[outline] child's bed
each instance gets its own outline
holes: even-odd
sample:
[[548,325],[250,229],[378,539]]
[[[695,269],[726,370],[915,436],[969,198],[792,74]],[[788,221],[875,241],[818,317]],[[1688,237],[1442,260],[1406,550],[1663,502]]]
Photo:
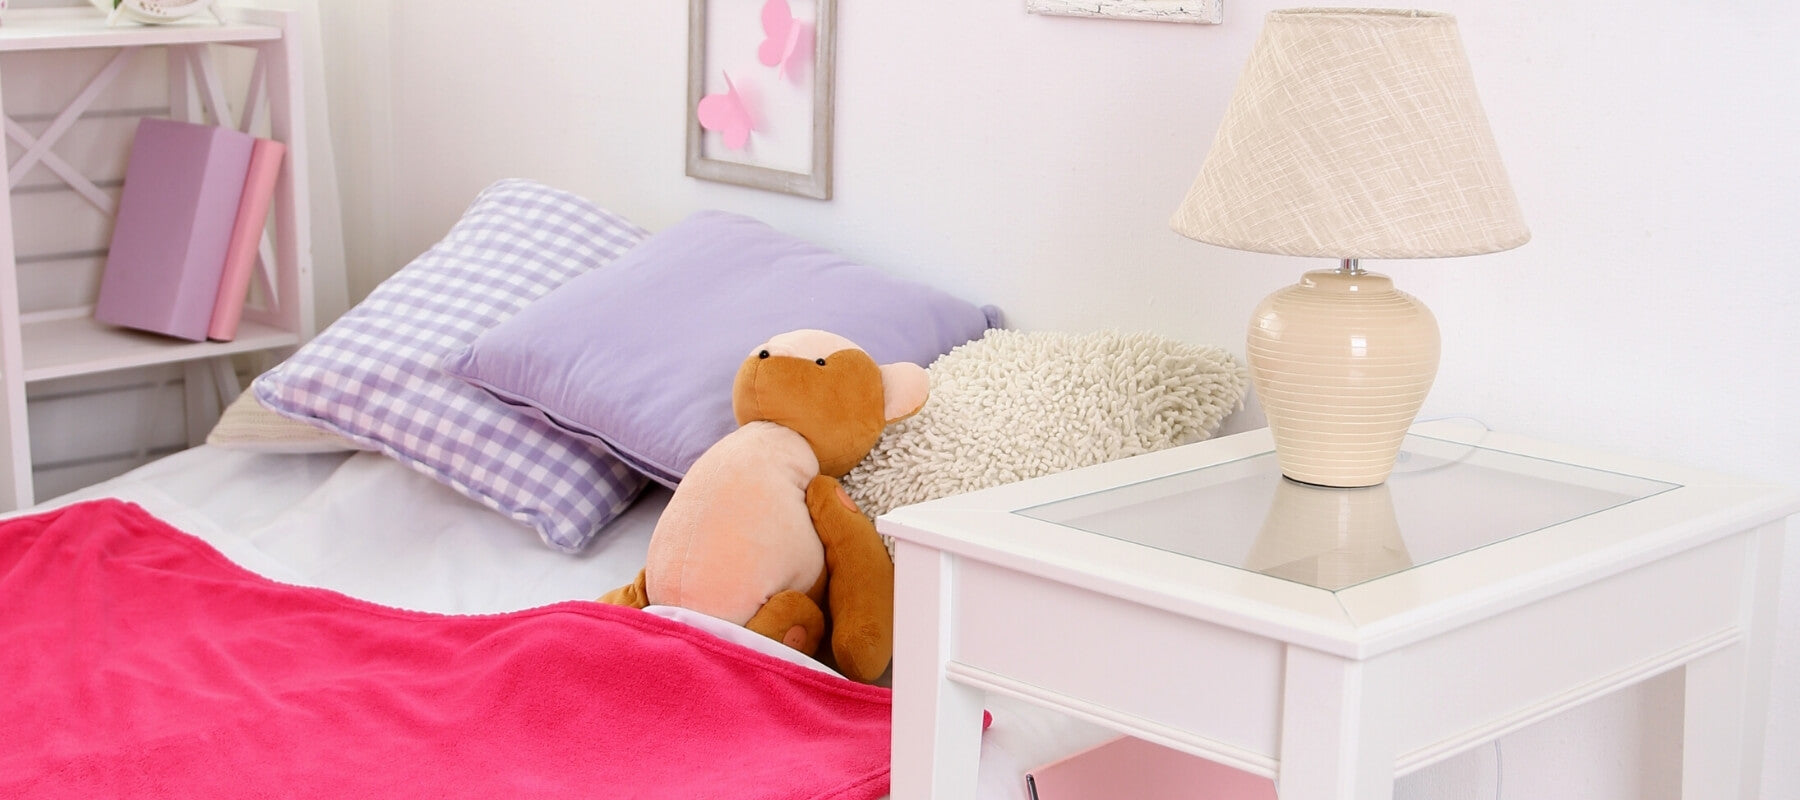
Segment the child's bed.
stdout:
[[[596,588],[623,584],[641,566],[650,532],[669,491],[652,488],[610,527],[606,537],[576,557],[554,552],[520,531],[518,525],[386,457],[374,453],[284,454],[245,453],[207,446],[171,456],[113,480],[43,505],[50,508],[107,496],[124,499],[213,546],[236,563],[273,580],[328,589],[396,608],[450,614],[491,614],[533,608],[597,594]],[[1102,732],[1025,706],[997,705],[983,761],[983,798],[1022,798],[1022,771],[1099,740]],[[464,791],[441,795],[442,783],[395,787],[378,774],[358,786],[377,788],[370,796],[498,796],[671,797],[684,795],[565,784],[555,775],[457,775]],[[259,773],[252,764],[197,765],[230,777],[212,796],[333,796],[316,786],[269,786],[265,775],[291,776],[305,767]],[[33,784],[29,775],[0,776],[1,795],[25,797],[102,796],[86,790],[124,786],[95,779],[58,785]],[[703,797],[794,797],[718,766],[694,763],[694,772],[714,772],[716,791]],[[604,758],[597,742],[579,737],[554,743],[554,751],[571,762]],[[712,633],[784,658],[801,658],[727,625],[716,625]],[[347,757],[316,766],[331,775],[358,760]],[[134,742],[98,744],[121,754],[138,751]],[[122,763],[110,778],[124,781],[131,767]],[[839,797],[876,796],[848,786]],[[3,749],[15,753],[33,744],[14,740]],[[179,796],[153,790],[137,796]],[[642,758],[656,758],[656,748],[647,747]],[[719,765],[736,763],[721,755]]]
[[[896,428],[846,482],[868,511],[1208,436],[1242,396],[1242,371],[1219,351],[1133,336],[981,335],[998,317],[918,287],[870,286],[819,251],[782,244],[770,258],[793,265],[808,289],[794,307],[845,306],[825,315],[771,311],[782,303],[725,288],[726,302],[695,301],[733,276],[684,274],[674,263],[719,271],[665,234],[748,223],[735,217],[692,220],[654,238],[576,197],[512,180],[487,189],[450,235],[240,398],[251,424],[223,423],[208,444],[0,521],[0,625],[5,625],[0,734],[0,796],[319,796],[876,797],[887,792],[887,690],[848,682],[812,660],[734,626],[675,609],[627,610],[590,601],[633,577],[679,472],[717,434],[736,352],[733,310],[758,312],[739,326],[860,327],[878,358],[936,364],[928,410]],[[997,700],[982,754],[983,797],[1023,797],[1022,771],[1106,738],[1105,731]],[[612,324],[602,339],[580,320],[556,319],[505,340],[506,328],[540,297],[610,269],[620,275],[577,296],[579,314]],[[421,337],[399,322],[448,320],[434,301],[460,314],[477,305],[480,323],[440,324]],[[536,263],[555,272],[524,290],[508,277]],[[1059,412],[1098,427],[1071,435]],[[899,321],[854,305],[869,295]],[[1079,365],[1115,364],[1083,379]]]

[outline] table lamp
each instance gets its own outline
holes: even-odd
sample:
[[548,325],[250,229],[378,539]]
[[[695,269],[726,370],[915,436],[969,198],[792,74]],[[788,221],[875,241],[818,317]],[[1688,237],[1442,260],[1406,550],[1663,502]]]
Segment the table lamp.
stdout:
[[1337,259],[1339,267],[1306,272],[1300,282],[1266,298],[1252,314],[1246,350],[1253,386],[1265,410],[1283,474],[1297,481],[1335,488],[1382,484],[1437,372],[1439,336],[1435,318],[1417,299],[1396,290],[1388,277],[1362,270],[1359,259],[1457,257],[1507,250],[1530,239],[1476,93],[1453,16],[1425,11],[1354,9],[1291,9],[1270,12],[1198,176],[1171,221],[1176,231],[1195,240],[1239,250]]

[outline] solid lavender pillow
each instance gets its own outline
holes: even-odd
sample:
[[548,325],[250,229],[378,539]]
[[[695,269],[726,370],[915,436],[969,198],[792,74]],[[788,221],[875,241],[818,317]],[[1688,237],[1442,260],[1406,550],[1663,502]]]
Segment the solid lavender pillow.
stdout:
[[268,408],[386,454],[508,516],[532,526],[545,543],[561,551],[577,552],[608,522],[624,511],[645,485],[643,477],[609,454],[442,372],[438,365],[492,327],[572,278],[611,263],[648,234],[631,222],[578,196],[525,180],[502,180],[484,190],[442,240],[378,286],[371,294],[291,357],[252,383],[256,399]]
[[785,235],[754,219],[721,211],[702,211],[649,238],[607,268],[577,277],[478,338],[468,349],[444,363],[446,370],[506,401],[534,409],[567,432],[599,442],[653,480],[673,487],[705,450],[736,427],[730,400],[735,371],[752,349],[777,333],[808,328],[831,331],[858,343],[880,363],[909,361],[926,367],[939,356],[999,325],[998,309],[978,307],[936,289],[851,262],[825,248]]

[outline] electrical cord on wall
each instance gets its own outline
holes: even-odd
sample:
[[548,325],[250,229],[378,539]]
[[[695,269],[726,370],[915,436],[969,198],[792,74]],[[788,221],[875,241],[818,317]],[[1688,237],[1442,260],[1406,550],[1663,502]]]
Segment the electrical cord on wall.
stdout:
[[1417,420],[1417,422],[1465,421],[1480,427],[1486,432],[1492,432],[1493,429],[1483,420],[1477,417],[1466,415],[1458,415],[1454,414]]
[[1502,750],[1500,740],[1496,739],[1492,742],[1494,753],[1495,770],[1494,785],[1494,800],[1501,800],[1503,779],[1504,772],[1503,767]]
[[[1502,800],[1503,793],[1504,766],[1501,742],[1496,739],[1492,743],[1494,762],[1493,800]],[[1429,472],[1455,465],[1471,457],[1480,447],[1480,439],[1476,442],[1469,444],[1467,452],[1456,458],[1407,472]],[[1420,422],[1465,421],[1481,428],[1484,434],[1493,432],[1493,428],[1480,418],[1466,415],[1448,415],[1421,420]],[[1400,457],[1405,458],[1407,454],[1402,452]]]
[[[1493,800],[1502,800],[1504,771],[1501,741],[1497,739],[1492,742],[1494,762]],[[1484,433],[1491,433],[1494,429],[1480,418],[1464,415],[1451,415],[1440,417],[1435,417],[1424,421],[1467,421],[1481,428]],[[1427,468],[1429,470],[1439,469],[1462,461],[1469,457],[1480,446],[1476,444],[1470,446],[1469,452],[1455,460]]]
[[[1400,473],[1409,474],[1430,472],[1456,465],[1466,460],[1481,448],[1481,439],[1475,442],[1466,444],[1467,451],[1458,457],[1433,463],[1429,465],[1410,469],[1404,469],[1400,467],[1410,459],[1410,454],[1403,450],[1398,455],[1394,471]],[[1490,433],[1494,430],[1479,418],[1463,415],[1451,415],[1422,420],[1418,422],[1461,421],[1467,421],[1481,428],[1484,434]]]

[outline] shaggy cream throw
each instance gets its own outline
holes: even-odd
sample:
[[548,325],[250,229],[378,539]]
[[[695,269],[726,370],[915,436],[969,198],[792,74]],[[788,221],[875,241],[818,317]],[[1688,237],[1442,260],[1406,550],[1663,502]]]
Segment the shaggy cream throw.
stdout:
[[872,453],[843,479],[844,487],[863,510],[873,516],[901,506],[1149,452],[1204,439],[1214,434],[1227,414],[1241,406],[1247,382],[1246,370],[1223,349],[1181,342],[1150,333],[1018,331],[995,329],[939,358],[928,368],[932,393],[920,413],[889,428]]
[[246,390],[224,410],[220,418],[205,440],[207,444],[229,449],[276,453],[318,453],[363,450],[362,446],[336,434],[302,421],[285,417],[261,405],[250,390]]

